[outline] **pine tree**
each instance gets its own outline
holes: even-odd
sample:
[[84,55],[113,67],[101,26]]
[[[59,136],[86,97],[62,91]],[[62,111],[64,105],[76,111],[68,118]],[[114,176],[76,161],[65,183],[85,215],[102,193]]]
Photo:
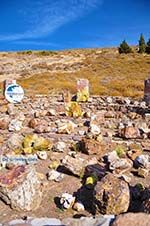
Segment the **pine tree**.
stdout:
[[146,53],[150,54],[150,38],[147,43],[146,49]]
[[144,38],[143,34],[141,34],[139,42],[139,51],[137,52],[141,53],[145,53],[146,49],[145,39]]
[[132,49],[131,48],[125,40],[120,44],[120,45],[118,49],[120,54],[125,53],[125,54],[133,52],[132,51]]

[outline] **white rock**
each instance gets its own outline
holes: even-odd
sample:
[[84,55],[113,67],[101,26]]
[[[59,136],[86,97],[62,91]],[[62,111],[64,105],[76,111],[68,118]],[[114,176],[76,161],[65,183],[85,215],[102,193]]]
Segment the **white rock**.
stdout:
[[48,113],[50,116],[55,116],[56,114],[56,113],[55,109],[50,109],[49,108]]
[[74,210],[79,211],[77,212],[84,211],[85,210],[84,205],[80,202],[79,201],[75,203],[73,207]]
[[100,129],[97,125],[93,124],[91,124],[90,127],[90,132],[95,135],[99,135],[101,131]]
[[64,178],[64,174],[61,173],[55,170],[50,170],[52,171],[49,171],[47,175],[47,179],[50,181],[54,181],[53,180],[57,182],[59,182]]
[[136,162],[141,166],[145,168],[150,168],[150,156],[148,155],[142,155],[138,156],[135,160],[135,162]]
[[47,152],[45,151],[37,151],[37,157],[38,155],[39,159],[44,160],[46,160],[48,156],[47,157]]
[[70,133],[74,132],[74,130],[77,126],[75,123],[69,120],[60,120],[56,122],[57,124],[57,129],[58,127],[57,132],[61,134],[61,133],[64,134],[72,134]]
[[73,205],[75,201],[75,196],[74,198],[71,194],[67,193],[63,193],[60,199],[60,204],[61,204],[63,208],[68,209],[72,208]]
[[22,127],[22,121],[18,121],[17,119],[14,119],[10,122],[9,127],[9,131],[20,131]]
[[53,151],[60,152],[64,152],[66,148],[66,146],[65,142],[60,141],[55,144],[54,145],[52,149]]

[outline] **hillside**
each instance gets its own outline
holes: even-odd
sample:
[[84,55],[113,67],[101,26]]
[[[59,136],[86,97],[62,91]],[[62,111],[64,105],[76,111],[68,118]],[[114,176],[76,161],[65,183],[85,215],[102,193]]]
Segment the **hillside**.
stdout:
[[28,95],[40,94],[57,93],[65,89],[69,89],[73,94],[76,90],[76,82],[77,78],[88,78],[90,82],[90,86],[91,94],[102,95],[124,96],[139,97],[143,96],[144,79],[147,78],[150,73],[150,55],[143,55],[135,53],[124,55],[119,55],[117,49],[113,48],[108,48],[106,49],[80,49],[64,51],[34,51],[18,52],[0,53],[0,82],[7,78],[14,78],[18,79],[18,83],[22,85]]

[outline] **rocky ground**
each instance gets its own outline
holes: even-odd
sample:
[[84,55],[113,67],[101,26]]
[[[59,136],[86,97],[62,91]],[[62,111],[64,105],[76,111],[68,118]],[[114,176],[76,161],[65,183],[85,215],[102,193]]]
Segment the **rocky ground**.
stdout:
[[[25,97],[22,103],[15,105],[8,103],[2,96],[0,102],[0,152],[1,156],[0,185],[0,222],[4,225],[98,225],[109,225],[113,221],[113,226],[120,225],[148,225],[149,221],[150,203],[150,111],[146,103],[140,100],[136,101],[130,98],[117,97],[91,96],[87,102],[78,103],[67,101],[66,95],[50,96],[39,96],[32,97]],[[115,215],[117,217],[114,222]]]

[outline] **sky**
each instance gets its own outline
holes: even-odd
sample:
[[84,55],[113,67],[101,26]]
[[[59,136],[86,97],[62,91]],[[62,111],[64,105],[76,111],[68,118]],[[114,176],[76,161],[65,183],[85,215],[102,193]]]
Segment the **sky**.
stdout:
[[136,45],[138,42],[140,34],[143,33],[146,41],[150,38],[150,0],[0,0],[0,51],[38,50],[56,50],[78,48],[85,48],[108,47],[118,46],[124,39],[131,45]]

